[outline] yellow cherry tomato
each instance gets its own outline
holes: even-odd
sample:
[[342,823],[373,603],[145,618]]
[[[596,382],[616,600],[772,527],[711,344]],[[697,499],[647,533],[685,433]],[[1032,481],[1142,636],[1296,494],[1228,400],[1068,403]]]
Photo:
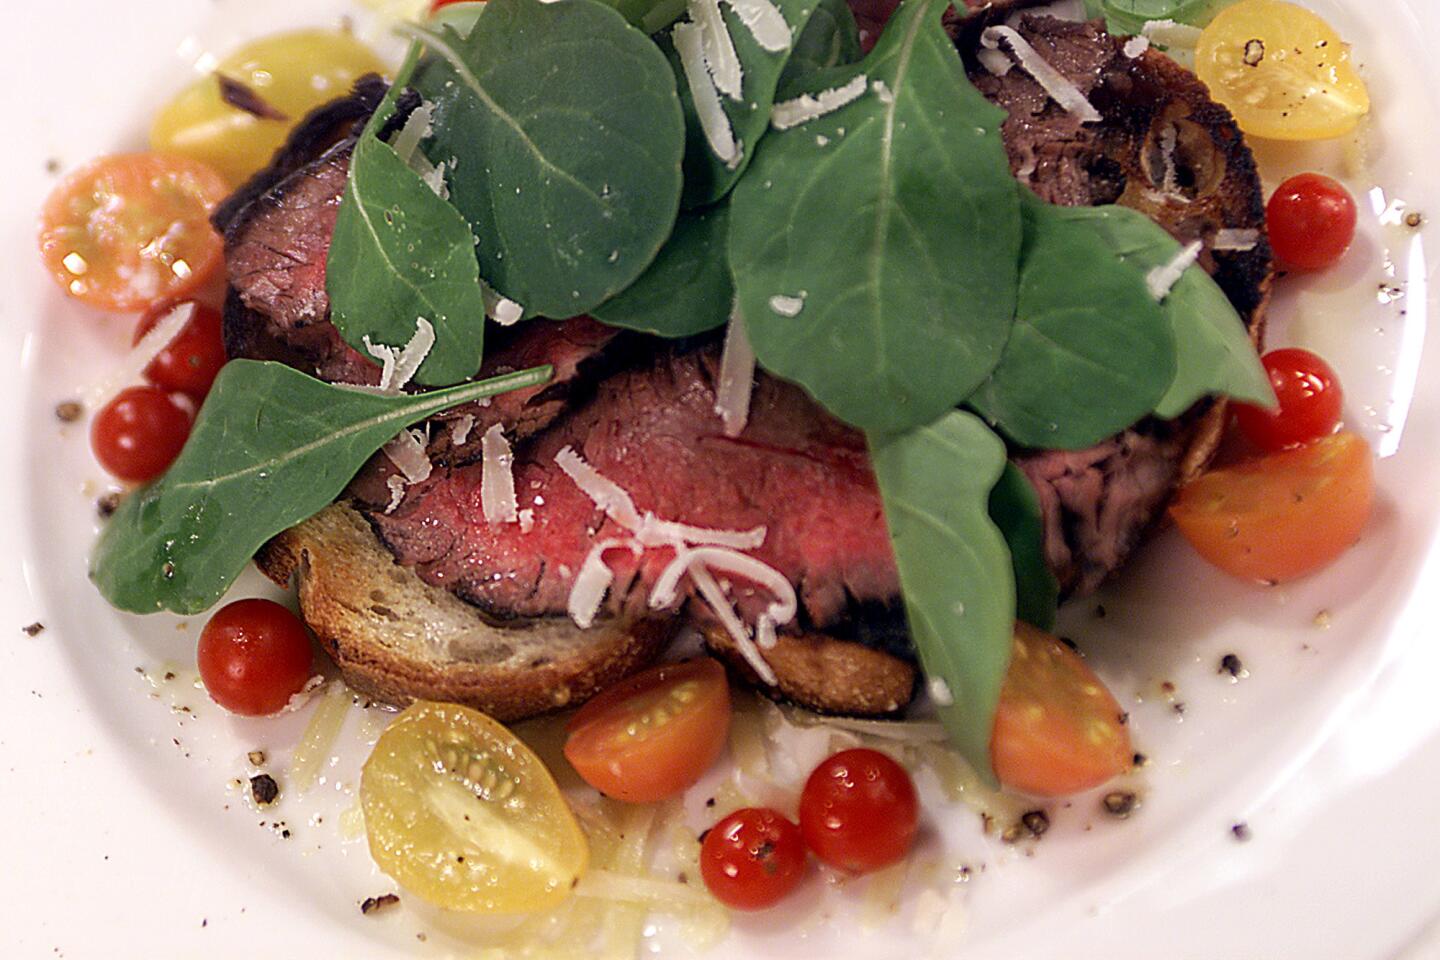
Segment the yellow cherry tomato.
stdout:
[[161,110],[151,127],[150,142],[155,150],[181,154],[205,162],[221,173],[233,185],[241,183],[267,163],[295,125],[312,109],[345,94],[357,78],[367,73],[385,73],[387,69],[375,53],[348,33],[314,29],[279,34],[253,41],[221,60],[210,73],[194,82]]
[[361,775],[361,801],[371,854],[381,869],[419,897],[447,909],[496,914],[528,912],[551,906],[567,897],[588,865],[589,846],[563,795],[540,759],[501,724],[473,709],[451,704],[417,702],[402,712],[380,737]]
[[1371,106],[1366,86],[1350,60],[1350,48],[1326,21],[1311,11],[1281,0],[1244,0],[1220,13],[1203,32],[1197,49],[1196,70],[1215,98],[1231,110],[1242,130],[1252,135],[1282,140],[1303,141],[1338,137],[1352,131]]

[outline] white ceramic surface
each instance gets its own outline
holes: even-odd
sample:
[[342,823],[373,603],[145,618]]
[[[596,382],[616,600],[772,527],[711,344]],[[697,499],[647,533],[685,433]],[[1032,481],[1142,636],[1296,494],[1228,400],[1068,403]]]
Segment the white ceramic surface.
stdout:
[[[864,891],[813,891],[788,913],[739,921],[719,957],[940,957],[995,959],[1382,960],[1406,948],[1419,957],[1440,902],[1440,696],[1440,645],[1433,639],[1440,561],[1435,534],[1440,516],[1440,348],[1427,337],[1430,231],[1381,224],[1401,208],[1440,215],[1435,54],[1440,12],[1429,0],[1314,1],[1357,46],[1377,103],[1372,172],[1351,184],[1364,195],[1362,239],[1342,270],[1315,281],[1289,283],[1274,307],[1273,340],[1309,344],[1330,356],[1349,388],[1349,418],[1380,450],[1381,506],[1362,543],[1336,567],[1296,585],[1265,591],[1230,582],[1195,559],[1171,532],[1160,536],[1107,595],[1068,614],[1067,630],[1083,643],[1133,717],[1138,746],[1150,756],[1140,814],[1121,824],[1099,814],[1094,796],[1053,811],[1054,828],[1029,856],[978,838],[970,808],[927,803],[934,845],[945,844],[947,865],[986,866],[949,892],[956,908],[942,936],[916,933],[909,914],[865,930],[854,919]],[[362,919],[355,903],[392,887],[370,864],[363,845],[338,831],[364,748],[384,716],[352,716],[343,751],[305,802],[261,814],[231,784],[256,746],[282,758],[304,725],[304,715],[269,722],[226,718],[189,684],[197,623],[116,615],[85,580],[85,552],[95,529],[93,501],[106,482],[89,456],[83,425],[59,426],[51,409],[92,383],[128,342],[129,326],[66,302],[40,270],[33,248],[34,213],[53,181],[48,159],[70,168],[95,154],[140,145],[148,118],[203,54],[285,25],[333,23],[342,10],[329,0],[63,0],[45,5],[10,2],[0,52],[9,80],[6,147],[0,154],[0,324],[13,348],[2,356],[0,446],[13,454],[1,482],[19,514],[0,563],[0,596],[13,624],[0,630],[0,953],[8,958],[463,956],[427,914],[406,909]],[[1221,654],[1241,655],[1251,676],[1235,684],[1215,672]],[[1275,159],[1266,175],[1331,158]],[[1383,283],[1400,283],[1406,295],[1387,304],[1376,292]],[[47,629],[32,639],[18,629],[35,620]],[[1230,828],[1244,821],[1252,839],[1238,843]],[[236,594],[266,590],[250,576]]]

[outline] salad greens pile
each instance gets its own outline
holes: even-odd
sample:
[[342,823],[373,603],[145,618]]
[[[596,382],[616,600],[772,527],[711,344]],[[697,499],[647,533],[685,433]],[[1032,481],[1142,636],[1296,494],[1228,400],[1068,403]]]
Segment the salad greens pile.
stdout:
[[1086,15],[1091,18],[1104,17],[1109,31],[1119,35],[1139,34],[1148,21],[1172,21],[1202,28],[1224,8],[1233,4],[1237,0],[1085,0]]
[[[764,370],[801,384],[832,413],[868,434],[917,651],[956,743],[982,772],[1016,616],[1050,627],[1058,591],[1042,554],[1036,494],[1006,458],[1007,445],[1081,449],[1153,413],[1172,417],[1213,392],[1268,405],[1273,396],[1238,315],[1203,269],[1187,268],[1167,294],[1156,295],[1149,273],[1176,262],[1181,246],[1142,215],[1121,208],[1063,209],[1040,202],[1012,178],[999,132],[1004,114],[977,93],[940,21],[948,0],[904,0],[873,50],[862,58],[855,21],[843,0],[558,0],[492,0],[482,9],[409,29],[411,54],[356,147],[328,263],[332,320],[351,346],[405,343],[420,317],[433,324],[436,339],[416,379],[430,388],[465,382],[481,366],[485,318],[594,316],[607,324],[677,338],[741,322]],[[402,426],[457,402],[517,384],[514,378],[391,399],[348,393],[267,364],[238,362],[227,367],[173,471],[117,513],[96,554],[96,580],[111,601],[128,609],[198,610],[217,599],[260,542],[322,507],[371,453]]]

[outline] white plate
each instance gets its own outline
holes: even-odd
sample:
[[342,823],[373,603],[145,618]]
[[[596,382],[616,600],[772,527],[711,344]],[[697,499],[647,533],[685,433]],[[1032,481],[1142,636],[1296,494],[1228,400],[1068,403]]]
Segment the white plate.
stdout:
[[[1314,3],[1356,44],[1377,104],[1376,155],[1370,179],[1384,194],[1363,197],[1363,237],[1344,270],[1310,283],[1290,282],[1274,308],[1273,340],[1316,346],[1338,366],[1349,392],[1348,418],[1382,451],[1380,508],[1362,543],[1336,567],[1294,586],[1264,592],[1228,581],[1199,562],[1169,533],[1158,538],[1106,598],[1104,620],[1083,604],[1068,623],[1132,713],[1138,745],[1155,761],[1143,775],[1144,807],[1123,824],[1100,815],[1093,796],[1051,811],[1055,826],[1031,855],[974,840],[974,811],[929,802],[926,815],[976,873],[951,893],[967,920],[938,939],[915,935],[908,915],[866,931],[853,919],[864,890],[810,892],[831,919],[819,924],[799,910],[736,923],[733,942],[715,956],[1050,958],[1387,958],[1415,939],[1440,906],[1440,696],[1440,646],[1434,642],[1440,419],[1440,358],[1426,336],[1430,269],[1421,248],[1430,231],[1379,225],[1392,198],[1439,216],[1434,55],[1440,12],[1424,0]],[[246,773],[245,751],[262,746],[281,758],[305,720],[245,721],[224,717],[188,685],[196,626],[122,616],[108,609],[86,582],[84,558],[104,477],[89,458],[83,425],[60,427],[51,411],[120,355],[130,328],[65,301],[39,269],[32,217],[54,179],[46,160],[71,167],[98,153],[141,145],[146,121],[200,55],[284,25],[334,22],[330,2],[64,0],[48,5],[12,4],[0,52],[8,76],[0,319],[15,348],[4,357],[2,441],[15,457],[0,486],[19,514],[0,571],[0,596],[13,621],[0,645],[0,820],[6,840],[0,879],[0,953],[7,957],[446,956],[459,949],[427,915],[408,908],[362,919],[356,901],[392,889],[357,843],[337,831],[360,756],[340,756],[304,806],[287,797],[275,814],[254,811],[229,781]],[[1215,672],[1221,654],[1235,651],[1252,674],[1235,685]],[[1376,297],[1382,283],[1402,283],[1406,296],[1387,306]],[[378,722],[352,720],[351,740],[373,734]],[[18,629],[37,619],[48,629],[32,639]],[[1230,828],[1244,821],[1252,839],[1239,843]],[[236,591],[263,589],[250,577]]]

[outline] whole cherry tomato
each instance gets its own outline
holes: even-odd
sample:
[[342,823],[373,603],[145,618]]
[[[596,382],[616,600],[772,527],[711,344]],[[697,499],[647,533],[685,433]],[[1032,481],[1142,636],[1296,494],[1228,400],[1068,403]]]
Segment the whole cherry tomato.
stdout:
[[874,750],[861,748],[843,751],[828,758],[811,773],[802,792],[800,804],[800,828],[807,846],[822,861],[852,873],[865,873],[883,868],[901,860],[911,848],[918,824],[918,800],[909,774],[889,756]]
[[1269,201],[1266,210],[1268,235],[1276,256],[1284,265],[1301,270],[1320,270],[1335,264],[1350,247],[1355,234],[1357,215],[1355,202],[1347,190],[1338,182],[1321,174],[1307,173],[1295,176],[1281,184]]
[[279,712],[303,689],[312,676],[312,652],[308,632],[298,617],[286,608],[270,600],[255,598],[231,602],[214,614],[202,630],[197,651],[199,674],[212,700],[230,712],[247,716],[264,716]]
[[707,888],[722,903],[739,910],[757,910],[772,906],[794,889],[804,875],[805,851],[800,828],[779,813],[770,808],[744,808],[722,819],[704,837],[700,856],[700,869]]
[[92,451],[103,468],[117,478],[130,483],[145,483],[164,473],[180,453],[190,432],[190,416],[174,402],[166,391],[154,386],[137,386],[124,389],[95,415],[90,432]]
[[178,304],[163,304],[147,312],[137,326],[133,340],[136,344],[162,319],[177,310],[190,311],[190,318],[170,342],[156,356],[143,372],[147,380],[167,390],[185,394],[198,404],[202,403],[219,371],[227,359],[222,337],[222,322],[220,313],[211,307],[191,301]]
[[1340,422],[1343,393],[1336,373],[1322,358],[1304,349],[1286,348],[1269,352],[1262,359],[1279,402],[1279,408],[1273,411],[1246,404],[1237,404],[1235,408],[1237,422],[1244,435],[1258,447],[1268,452],[1274,452],[1311,442],[1334,433]]

